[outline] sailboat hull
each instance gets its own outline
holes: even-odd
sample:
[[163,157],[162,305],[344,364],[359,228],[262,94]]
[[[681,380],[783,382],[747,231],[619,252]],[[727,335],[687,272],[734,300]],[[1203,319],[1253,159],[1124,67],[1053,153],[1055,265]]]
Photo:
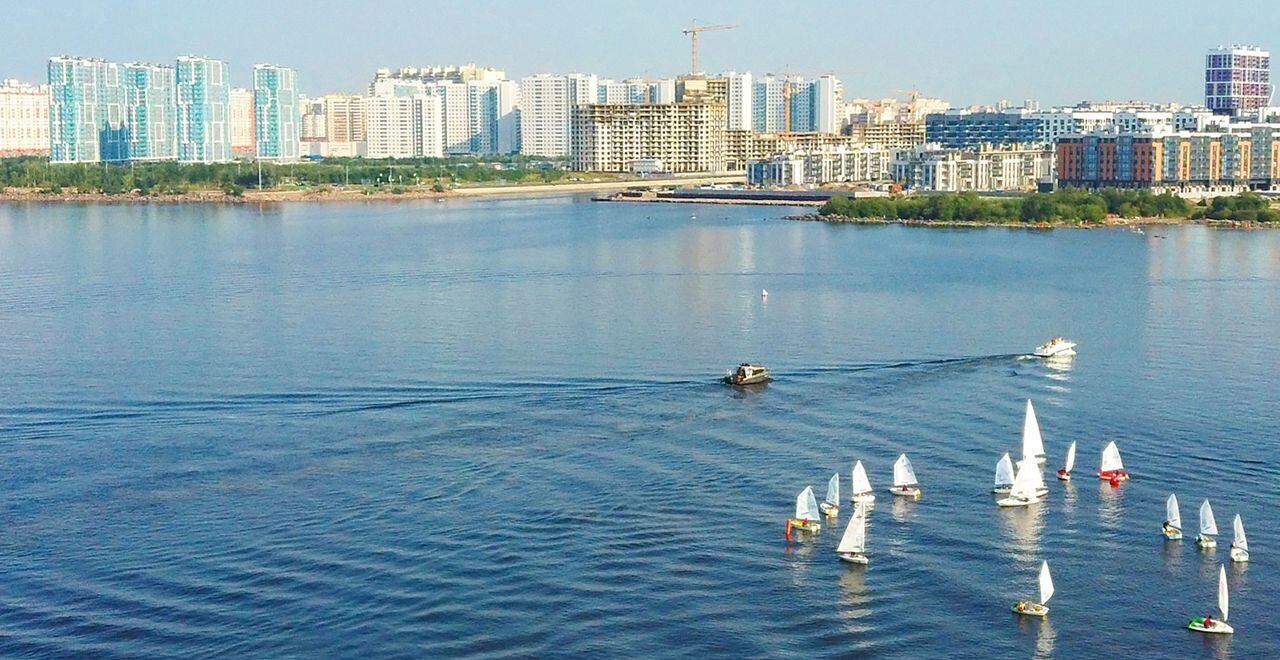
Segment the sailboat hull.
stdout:
[[866,555],[859,553],[838,553],[839,559],[843,562],[860,565],[867,565],[869,561]]
[[1202,618],[1191,619],[1186,628],[1195,631],[1210,634],[1230,634],[1234,633],[1234,628],[1227,623],[1215,620],[1212,627],[1205,627]]
[[999,486],[993,487],[991,492],[994,494],[1008,494],[1011,490],[1011,485],[1007,485],[1003,486]]
[[1174,531],[1164,531],[1163,533],[1164,537],[1168,540],[1183,540],[1183,534],[1179,531]]
[[819,508],[821,513],[829,517],[836,517],[839,513],[839,506],[828,502],[821,502]]
[[874,504],[876,497],[870,493],[861,494],[855,495],[851,498],[851,502],[857,504],[861,504],[869,506]]
[[997,500],[997,505],[1001,507],[1022,507],[1040,503],[1041,499],[1027,499],[1012,497],[1008,498]]
[[911,486],[906,487],[895,487],[890,489],[891,493],[896,496],[907,497],[912,497],[919,498],[921,494],[921,490],[917,487]]
[[791,529],[796,530],[816,533],[820,531],[821,527],[820,522],[798,519],[792,518],[794,519],[790,519]]
[[1126,471],[1119,470],[1115,471],[1098,472],[1098,478],[1105,480],[1109,480],[1114,477],[1120,481],[1126,481],[1130,479],[1129,475]]
[[1071,480],[1071,477],[1070,473],[1062,470],[1058,470],[1057,477],[1060,481],[1066,482]]
[[1249,553],[1233,546],[1230,551],[1230,559],[1234,562],[1243,563],[1249,561]]
[[1020,601],[1011,607],[1011,611],[1019,615],[1043,617],[1047,615],[1049,611],[1048,607],[1040,604],[1028,601]]
[[1216,548],[1216,540],[1212,537],[1202,535],[1197,536],[1197,543],[1200,547],[1205,549]]

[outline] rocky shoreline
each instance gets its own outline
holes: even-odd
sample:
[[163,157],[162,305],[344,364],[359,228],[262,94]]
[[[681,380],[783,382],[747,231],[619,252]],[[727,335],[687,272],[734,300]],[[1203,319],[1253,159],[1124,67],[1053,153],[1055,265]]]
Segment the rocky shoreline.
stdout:
[[786,215],[787,220],[823,222],[833,224],[894,225],[945,228],[1008,228],[1031,229],[1099,229],[1122,227],[1135,227],[1155,225],[1200,225],[1219,228],[1248,229],[1280,229],[1275,223],[1266,223],[1245,221],[1156,217],[1128,218],[1110,217],[1101,223],[1063,222],[1017,222],[1009,221],[993,222],[924,220],[873,218],[855,218],[843,216],[826,216],[819,214]]

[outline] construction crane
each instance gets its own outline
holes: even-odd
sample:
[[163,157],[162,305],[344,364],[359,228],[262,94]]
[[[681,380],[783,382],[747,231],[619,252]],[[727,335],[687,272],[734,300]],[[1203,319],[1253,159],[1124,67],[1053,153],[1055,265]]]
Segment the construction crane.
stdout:
[[913,105],[916,103],[920,95],[917,88],[913,87],[912,89],[908,90],[896,90],[895,93],[901,95],[909,96]]
[[691,37],[692,56],[691,59],[691,75],[696,75],[699,73],[698,62],[698,36],[700,32],[719,31],[737,28],[737,24],[723,24],[704,26],[699,26],[694,19],[689,28],[683,29],[682,33]]

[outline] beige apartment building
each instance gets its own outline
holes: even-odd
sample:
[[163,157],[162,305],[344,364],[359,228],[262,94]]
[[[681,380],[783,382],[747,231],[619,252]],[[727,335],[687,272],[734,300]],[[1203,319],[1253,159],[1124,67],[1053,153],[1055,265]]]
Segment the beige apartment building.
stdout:
[[695,97],[679,103],[619,105],[601,104],[579,105],[572,110],[570,168],[577,171],[628,172],[644,169],[675,173],[700,173],[724,171],[726,159],[726,111],[724,103],[712,97]]
[[31,155],[50,155],[49,90],[48,86],[34,86],[11,80],[0,82],[0,157]]

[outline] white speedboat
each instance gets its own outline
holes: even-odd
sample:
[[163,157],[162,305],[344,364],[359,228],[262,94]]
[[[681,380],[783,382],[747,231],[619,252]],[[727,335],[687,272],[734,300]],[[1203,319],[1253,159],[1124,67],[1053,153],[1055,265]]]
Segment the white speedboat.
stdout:
[[865,553],[866,535],[865,517],[866,515],[865,508],[861,506],[856,506],[851,520],[836,550],[837,554],[841,561],[857,564],[866,565],[869,561]]
[[869,507],[873,505],[875,501],[875,497],[865,469],[861,461],[857,460],[852,470],[852,482],[851,486],[852,490],[851,501],[856,504],[861,504]]
[[999,494],[1008,494],[1014,482],[1015,472],[1009,453],[1005,452],[996,464],[996,468],[992,493]]
[[893,495],[918,498],[922,495],[912,465],[904,452],[897,460],[894,465],[894,476],[893,485],[890,490]]
[[771,372],[765,366],[746,363],[741,363],[736,370],[730,371],[724,376],[724,382],[731,385],[742,386],[764,383],[771,379]]
[[796,498],[795,517],[788,520],[788,531],[794,529],[809,532],[818,532],[821,528],[819,520],[819,510],[815,495],[811,486],[807,486]]
[[1233,562],[1249,562],[1249,554],[1247,541],[1244,530],[1241,517],[1238,513],[1234,519],[1233,524],[1234,532],[1233,541],[1230,547],[1229,556]]
[[1220,569],[1218,588],[1218,606],[1221,613],[1221,619],[1214,619],[1210,616],[1195,617],[1188,622],[1187,627],[1192,630],[1205,633],[1222,634],[1230,634],[1234,632],[1234,628],[1227,623],[1229,606],[1229,596],[1224,565]]
[[1056,337],[1047,342],[1037,347],[1033,353],[1036,357],[1047,358],[1051,358],[1070,357],[1076,354],[1075,348],[1077,344],[1062,337]]
[[1162,527],[1162,531],[1166,539],[1171,540],[1179,540],[1183,539],[1182,526],[1178,501],[1175,494],[1171,494],[1166,502],[1166,516]]
[[1197,542],[1200,547],[1204,549],[1211,549],[1216,548],[1216,538],[1218,531],[1215,518],[1212,509],[1208,500],[1206,498],[1199,509],[1199,534],[1197,538]]
[[829,481],[826,496],[823,502],[819,504],[819,508],[822,514],[831,517],[838,516],[839,510],[839,476],[836,472]]
[[1018,614],[1043,617],[1048,613],[1049,609],[1046,604],[1053,594],[1055,589],[1047,563],[1043,561],[1039,576],[1040,600],[1036,602],[1028,600],[1018,602],[1012,607],[1012,611]]

